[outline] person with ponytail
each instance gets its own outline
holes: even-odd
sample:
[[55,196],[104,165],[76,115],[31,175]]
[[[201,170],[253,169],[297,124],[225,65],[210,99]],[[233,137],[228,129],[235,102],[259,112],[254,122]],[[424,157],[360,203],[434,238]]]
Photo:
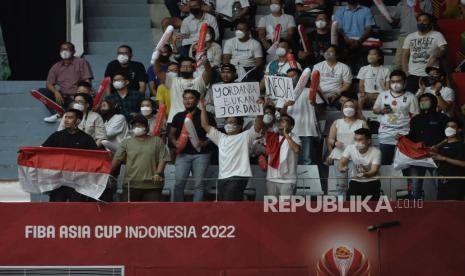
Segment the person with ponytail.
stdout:
[[[368,128],[367,122],[358,118],[357,116],[359,107],[353,100],[349,99],[341,107],[343,118],[335,120],[331,126],[328,137],[326,141],[328,150],[330,153],[326,161],[327,165],[333,165],[337,168],[343,152],[348,145],[354,144],[355,130],[362,128]],[[337,186],[337,193],[344,196],[347,190],[349,177],[347,172],[340,173],[336,168]]]

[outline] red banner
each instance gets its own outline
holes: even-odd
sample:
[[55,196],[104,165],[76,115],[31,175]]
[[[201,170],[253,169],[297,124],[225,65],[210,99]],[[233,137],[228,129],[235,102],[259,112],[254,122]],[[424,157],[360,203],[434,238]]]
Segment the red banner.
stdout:
[[125,275],[236,275],[264,275],[321,275],[316,271],[333,271],[346,262],[348,271],[369,271],[370,275],[378,275],[377,248],[377,233],[367,231],[367,226],[387,221],[399,220],[400,226],[382,230],[381,241],[382,275],[465,275],[465,235],[465,202],[425,202],[422,208],[406,209],[405,202],[392,202],[393,212],[363,213],[310,213],[302,206],[295,212],[282,213],[264,212],[263,202],[227,203],[117,203],[109,204],[87,203],[17,203],[0,204],[2,223],[0,230],[0,266],[99,265],[125,265]]

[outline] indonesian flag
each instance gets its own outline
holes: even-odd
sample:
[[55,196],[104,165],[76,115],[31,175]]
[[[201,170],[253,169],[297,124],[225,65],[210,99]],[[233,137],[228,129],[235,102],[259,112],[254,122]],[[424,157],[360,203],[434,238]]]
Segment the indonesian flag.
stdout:
[[395,155],[393,163],[393,168],[396,170],[401,170],[409,167],[410,166],[417,166],[426,167],[437,168],[437,166],[431,157],[428,157],[429,151],[427,147],[421,142],[416,143],[412,141],[405,136],[401,136],[397,144]]
[[110,175],[112,159],[110,153],[106,151],[87,150],[63,148],[45,147],[24,147],[19,149],[19,155],[17,160],[19,181],[23,190],[30,193],[41,193],[48,192],[63,186],[67,186],[73,188],[79,193],[95,199],[99,198],[105,189]]

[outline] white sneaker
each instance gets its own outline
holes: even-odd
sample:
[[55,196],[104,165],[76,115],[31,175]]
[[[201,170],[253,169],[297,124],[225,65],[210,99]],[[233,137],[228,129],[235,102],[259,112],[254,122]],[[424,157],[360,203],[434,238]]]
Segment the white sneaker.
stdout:
[[60,117],[60,115],[59,114],[55,114],[48,117],[45,117],[44,120],[45,122],[50,123],[56,123]]

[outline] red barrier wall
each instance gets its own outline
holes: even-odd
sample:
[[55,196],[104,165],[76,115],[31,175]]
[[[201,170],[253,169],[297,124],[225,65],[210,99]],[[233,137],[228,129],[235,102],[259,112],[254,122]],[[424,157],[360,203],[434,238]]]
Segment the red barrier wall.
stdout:
[[[355,248],[364,254],[370,264],[371,275],[377,275],[377,246],[376,233],[366,231],[368,225],[399,219],[401,226],[382,230],[382,275],[465,275],[465,202],[425,202],[423,208],[411,209],[397,208],[396,203],[392,202],[393,212],[369,213],[309,213],[303,208],[294,213],[264,213],[263,203],[255,202],[244,203],[116,203],[107,205],[92,203],[16,203],[0,204],[1,225],[0,230],[0,265],[125,265],[126,275],[180,275],[225,276],[316,275],[317,262],[329,249],[343,245]],[[144,225],[193,225],[196,229],[198,238],[162,239],[126,239],[123,232],[115,238],[96,239],[94,233],[97,225],[118,225],[122,227]],[[234,238],[200,238],[203,225],[225,225],[235,227]],[[64,225],[89,225],[92,233],[90,238],[59,238],[59,228]],[[26,235],[27,225],[52,225],[56,228],[55,238],[36,239]]]

